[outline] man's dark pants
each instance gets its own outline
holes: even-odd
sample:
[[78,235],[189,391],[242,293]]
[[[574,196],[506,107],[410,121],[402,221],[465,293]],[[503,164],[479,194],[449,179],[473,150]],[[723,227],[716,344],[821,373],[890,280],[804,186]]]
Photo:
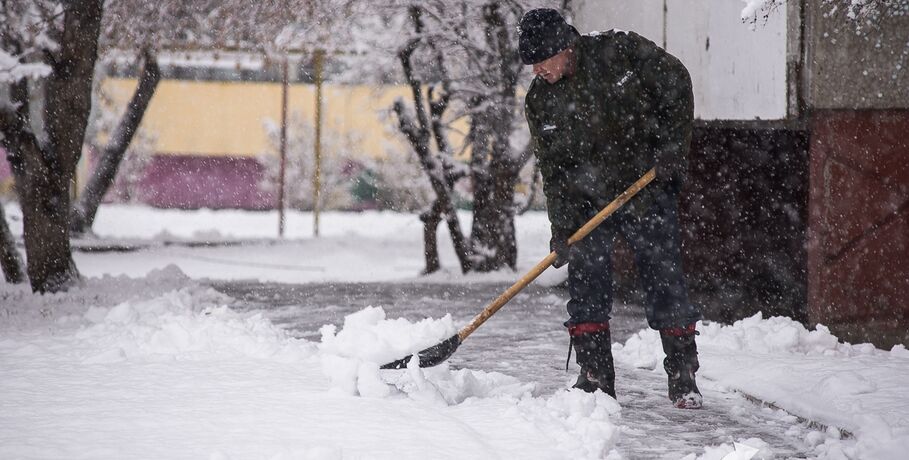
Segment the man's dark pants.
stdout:
[[685,327],[701,319],[700,309],[689,302],[681,260],[680,243],[680,229],[678,215],[678,192],[657,190],[652,205],[643,213],[637,213],[626,208],[621,209],[585,238],[570,248],[568,285],[571,299],[568,303],[569,326],[589,322],[598,323],[610,320],[613,299],[612,252],[616,235],[620,235],[627,241],[633,252],[639,279],[645,295],[647,320],[652,329]]

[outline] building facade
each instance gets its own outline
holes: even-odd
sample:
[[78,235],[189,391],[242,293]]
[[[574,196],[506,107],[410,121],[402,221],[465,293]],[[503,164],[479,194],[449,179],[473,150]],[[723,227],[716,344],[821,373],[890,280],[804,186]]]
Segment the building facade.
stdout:
[[786,314],[812,324],[823,323],[848,341],[869,341],[883,347],[909,341],[909,225],[909,15],[883,15],[856,22],[845,8],[834,8],[835,2],[788,1],[754,23],[739,18],[743,3],[715,0],[701,2],[581,0],[574,11],[575,23],[582,32],[615,28],[638,31],[679,57],[692,72],[697,116],[689,182],[683,200],[686,255],[692,286],[713,317],[730,321],[761,310],[768,314]]

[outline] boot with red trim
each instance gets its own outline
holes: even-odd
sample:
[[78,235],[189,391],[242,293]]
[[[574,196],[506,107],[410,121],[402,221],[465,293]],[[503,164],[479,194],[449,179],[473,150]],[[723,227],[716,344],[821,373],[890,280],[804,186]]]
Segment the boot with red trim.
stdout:
[[695,329],[695,325],[691,324],[687,327],[679,328],[660,329],[661,340],[666,357],[664,361],[664,367],[668,376],[668,390],[669,398],[676,407],[686,409],[698,409],[702,407],[702,396],[697,387],[696,383],[695,374],[699,368],[695,338],[698,333]]
[[581,368],[579,377],[573,387],[578,388],[586,392],[592,392],[600,390],[614,398],[616,397],[614,381],[615,377],[613,358],[611,350],[611,337],[608,322],[602,323],[583,323],[568,327],[572,345],[576,352],[576,361]]

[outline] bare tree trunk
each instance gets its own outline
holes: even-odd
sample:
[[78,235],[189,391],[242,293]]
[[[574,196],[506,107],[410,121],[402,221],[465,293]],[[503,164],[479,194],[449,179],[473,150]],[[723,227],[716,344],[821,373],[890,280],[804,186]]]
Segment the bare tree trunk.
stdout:
[[424,254],[426,266],[422,274],[428,274],[433,273],[440,268],[440,261],[438,253],[437,234],[437,230],[438,226],[441,221],[441,203],[437,200],[432,203],[431,208],[421,213],[420,218],[424,223]]
[[44,293],[65,290],[79,280],[79,274],[72,257],[69,238],[70,190],[77,162],[80,156],[91,105],[92,80],[103,8],[103,0],[81,0],[72,2],[65,10],[59,51],[48,58],[52,71],[47,83],[44,115],[49,145],[40,145],[31,128],[28,112],[28,89],[24,80],[12,85],[12,100],[18,104],[15,114],[5,110],[0,121],[5,137],[3,141],[15,176],[24,218],[24,235],[27,257],[27,271],[33,291]]
[[16,284],[26,281],[22,260],[16,248],[14,237],[9,229],[5,216],[4,208],[0,204],[0,265],[7,283]]
[[[394,105],[394,109],[399,121],[399,128],[405,135],[417,154],[422,167],[429,178],[431,186],[436,196],[441,215],[445,220],[452,238],[453,244],[463,272],[465,273],[471,269],[466,245],[460,227],[458,216],[451,201],[450,188],[446,182],[444,169],[438,159],[431,155],[428,132],[423,128],[419,128],[407,114],[402,101],[398,100]],[[419,103],[423,102],[415,96]],[[419,84],[416,89],[419,91]]]
[[498,61],[486,62],[487,68],[494,70],[488,76],[487,86],[499,89],[491,95],[475,98],[471,106],[484,108],[472,116],[470,138],[472,148],[471,171],[474,188],[474,217],[471,235],[472,263],[477,271],[491,271],[505,267],[516,268],[517,254],[514,220],[515,212],[514,187],[517,182],[520,169],[529,157],[525,155],[515,156],[511,150],[510,141],[516,101],[516,88],[520,63],[499,4],[493,1],[484,6],[484,13],[490,45],[496,52],[488,55],[497,57]]
[[27,83],[23,80],[11,85],[11,98],[18,106],[15,114],[4,113],[3,122],[5,137],[3,141],[15,179],[23,213],[24,235],[27,256],[27,272],[33,291],[42,292],[64,290],[77,280],[79,276],[71,257],[68,234],[69,182],[62,167],[63,162],[50,147],[43,148],[30,127]]
[[78,202],[73,206],[70,224],[71,231],[75,234],[85,233],[91,228],[102,199],[115,180],[118,169],[150,103],[160,79],[160,74],[156,58],[150,51],[145,51],[143,69],[136,89],[110,140],[102,153],[101,157]]
[[[459,88],[460,96],[471,95],[466,102],[471,119],[467,141],[471,150],[469,170],[473,188],[474,215],[470,238],[463,251],[457,248],[463,244],[463,235],[453,231],[452,235],[459,258],[463,254],[469,258],[461,261],[463,270],[491,271],[504,267],[515,268],[517,259],[514,220],[515,211],[514,190],[521,168],[530,157],[524,152],[513,152],[510,143],[515,114],[517,81],[521,66],[513,33],[506,18],[521,16],[520,5],[489,0],[482,7],[485,43],[477,46],[463,46],[473,69],[471,78],[479,79],[479,85]],[[422,36],[421,7],[412,5],[409,12],[414,24],[416,35],[399,54],[406,79],[411,87],[416,113],[415,120],[406,114],[401,102],[395,105],[401,131],[406,135],[417,153],[437,193],[437,202],[423,214],[427,267],[434,270],[437,259],[434,225],[438,224],[437,211],[452,226],[451,216],[455,216],[450,196],[453,182],[448,175],[453,167],[443,132],[441,115],[432,110],[428,120],[420,83],[413,73],[411,56],[417,48],[431,51],[436,65],[427,64],[426,71],[442,82],[446,97],[448,80],[442,53],[437,48],[439,38],[434,34]],[[430,133],[438,144],[439,155],[431,156],[429,142]],[[430,109],[435,108],[431,87],[428,99]],[[456,46],[461,46],[464,36],[458,35]]]
[[470,132],[472,149],[471,168],[474,192],[474,217],[471,235],[472,263],[476,271],[493,271],[507,266],[515,269],[517,257],[514,222],[515,209],[514,200],[514,188],[518,178],[518,174],[505,159],[509,155],[507,139],[503,140],[498,134],[502,132],[510,132],[510,117],[502,113],[485,113],[473,115]]
[[[432,155],[430,138],[433,128],[427,115],[420,81],[414,75],[411,60],[411,56],[420,43],[420,39],[413,39],[400,51],[399,56],[406,79],[411,89],[416,115],[416,121],[409,116],[401,100],[396,101],[393,107],[399,121],[399,128],[405,135],[418,156],[422,167],[429,179],[436,198],[425,221],[424,240],[431,245],[426,248],[427,272],[438,269],[437,262],[432,262],[438,258],[435,237],[435,227],[430,228],[430,224],[435,220],[431,217],[437,207],[447,224],[462,271],[465,273],[471,269],[468,248],[461,230],[458,216],[451,200],[451,184],[448,179],[451,175],[451,167],[446,167],[446,159]],[[419,7],[412,7],[411,13],[417,33],[421,32],[420,11]],[[432,108],[444,110],[447,103],[447,96],[442,95],[446,102]],[[437,143],[440,129],[435,131]],[[425,240],[431,231],[432,235],[431,240]],[[440,148],[445,148],[445,144],[440,144]]]
[[[472,114],[469,135],[471,146],[470,171],[473,189],[473,211],[474,215],[471,232],[471,262],[475,270],[483,272],[498,269],[496,258],[498,250],[494,226],[490,224],[498,218],[496,208],[493,202],[493,193],[496,186],[490,173],[490,127],[486,110]],[[475,98],[472,105],[476,107],[484,104],[484,99]]]
[[[428,94],[430,109],[431,128],[443,167],[448,188],[450,191],[458,180],[464,176],[463,171],[456,171],[451,156],[451,152],[444,132],[443,115],[448,106],[451,94],[448,89],[446,81],[438,98],[434,98],[435,88],[430,86]],[[429,208],[419,216],[424,223],[424,251],[426,267],[423,273],[428,274],[435,272],[440,268],[437,239],[437,228],[441,220],[441,215],[443,208],[442,202],[436,199]],[[437,53],[437,65],[440,69],[444,68],[441,53]]]

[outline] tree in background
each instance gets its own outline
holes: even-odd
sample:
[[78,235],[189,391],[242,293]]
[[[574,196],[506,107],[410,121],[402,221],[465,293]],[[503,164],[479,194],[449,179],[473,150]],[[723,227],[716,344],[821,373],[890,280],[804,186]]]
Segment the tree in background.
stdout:
[[[140,126],[136,129],[130,142],[116,165],[116,174],[106,193],[102,197],[112,197],[115,202],[132,202],[136,200],[143,171],[151,161],[157,140],[156,134]],[[99,176],[110,172],[101,170],[100,166],[92,166],[101,161],[102,152],[109,151],[115,131],[123,131],[123,110],[118,110],[108,88],[101,84],[103,78],[95,77],[95,101],[86,134],[86,150],[93,160],[89,166],[92,171],[91,180],[100,181]],[[82,190],[79,201],[83,201],[89,188],[87,184]],[[73,218],[78,214],[79,203],[75,203]],[[104,73],[103,66],[98,65],[95,72]],[[83,227],[83,233],[91,233],[91,227]],[[76,224],[71,223],[71,229],[76,233]],[[86,216],[93,216],[98,210],[93,213],[86,212]]]
[[[35,0],[18,2],[3,2],[0,7],[0,59],[4,62],[3,79],[9,86],[9,100],[0,109],[0,131],[3,135],[2,143],[13,171],[24,218],[24,237],[27,255],[27,271],[33,291],[42,292],[65,290],[80,278],[71,254],[69,234],[70,188],[81,152],[91,106],[92,81],[103,14],[103,0],[79,0],[60,2]],[[40,97],[30,97],[32,91]]]
[[[401,131],[417,155],[435,194],[434,201],[421,216],[425,225],[424,241],[427,273],[439,268],[435,237],[437,226],[443,219],[447,224],[462,270],[489,271],[505,267],[515,268],[517,257],[514,217],[519,208],[514,201],[521,171],[532,155],[527,147],[525,125],[517,89],[523,68],[518,57],[516,27],[525,10],[532,6],[564,7],[563,2],[463,0],[455,1],[429,0],[421,2],[398,1],[381,10],[386,17],[385,30],[395,30],[393,36],[383,36],[377,47],[394,54],[411,92],[410,105],[399,99],[393,107]],[[468,178],[472,193],[471,206],[474,213],[469,237],[463,236],[451,196],[456,183]],[[452,122],[465,119],[469,127],[463,145],[453,147],[448,139]],[[454,159],[456,150],[470,153],[466,169]]]
[[21,257],[16,247],[14,238],[8,226],[5,216],[5,212],[1,203],[0,206],[0,265],[6,282],[14,284],[22,283],[26,280]]
[[70,230],[75,234],[83,234],[90,230],[102,200],[117,176],[117,172],[137,131],[161,77],[155,54],[148,47],[143,50],[143,62],[137,87],[124,112],[113,130],[109,132],[109,141],[103,146],[97,146],[95,150],[100,153],[98,160],[88,181],[72,208],[70,219]]
[[[356,161],[353,150],[358,143],[352,134],[344,134],[328,130],[323,132],[321,171],[321,184],[319,197],[321,209],[348,209],[354,204],[350,185],[365,167]],[[314,210],[314,185],[313,178],[315,167],[314,140],[314,125],[304,120],[297,112],[288,117],[285,174],[285,197],[288,207],[300,210]],[[266,192],[278,193],[280,166],[279,150],[280,146],[280,125],[270,119],[264,124],[271,145],[268,153],[259,156],[258,160],[265,168],[259,187]]]
[[515,189],[521,170],[532,155],[527,145],[515,146],[511,141],[517,127],[523,130],[524,120],[519,109],[524,105],[517,97],[518,78],[523,66],[518,56],[516,27],[525,11],[523,5],[517,2],[484,2],[479,9],[482,29],[474,32],[478,37],[485,37],[485,48],[464,47],[465,53],[478,71],[476,88],[466,88],[464,101],[471,116],[468,138],[471,150],[470,170],[474,193],[474,217],[471,235],[472,265],[477,271],[492,271],[506,266],[516,269],[517,253],[514,218],[516,212]]
[[[323,131],[321,172],[320,209],[359,210],[369,208],[390,209],[398,211],[413,211],[422,208],[432,195],[425,176],[412,156],[389,150],[385,156],[377,158],[364,158],[355,151],[361,142],[355,133],[343,133],[328,129]],[[285,174],[285,196],[289,207],[300,210],[310,210],[314,209],[313,172],[315,167],[314,140],[314,125],[304,120],[297,112],[288,117]],[[265,170],[259,185],[263,191],[277,194],[280,170],[280,127],[273,119],[264,123],[270,145],[269,152],[259,156],[258,160]]]
[[[440,268],[437,245],[437,228],[441,220],[445,219],[462,271],[467,272],[472,268],[470,246],[465,240],[452,199],[452,188],[458,180],[466,175],[465,169],[457,167],[453,161],[443,118],[451,100],[451,86],[443,55],[434,41],[427,41],[422,37],[426,32],[422,6],[406,5],[407,15],[413,23],[413,34],[397,52],[407,85],[410,87],[413,101],[413,113],[409,112],[402,98],[396,101],[393,108],[398,120],[399,129],[412,146],[429,181],[435,195],[433,203],[420,216],[424,224],[424,253],[426,261],[425,273],[432,273]],[[425,77],[438,83],[429,86],[424,95],[424,82],[414,61],[420,58],[420,51],[429,53],[423,58],[429,61],[428,68],[435,71],[426,73]],[[436,147],[437,154],[433,154],[433,142]]]
[[372,159],[367,163],[367,170],[373,174],[375,182],[376,203],[379,208],[410,212],[422,210],[427,202],[431,201],[433,194],[432,189],[426,176],[422,171],[418,159],[408,152],[390,151],[383,157]]
[[[337,35],[335,20],[344,17],[345,2],[329,0],[283,0],[255,3],[225,0],[144,2],[139,0],[110,2],[99,0],[24,0],[0,2],[0,83],[8,86],[6,100],[0,101],[0,135],[12,168],[23,213],[28,277],[34,292],[64,291],[79,280],[79,273],[73,261],[69,242],[71,218],[83,229],[90,224],[100,200],[112,182],[119,164],[158,82],[153,50],[169,47],[201,47],[211,51],[220,48],[259,49],[275,52],[307,43],[330,43],[329,37]],[[141,49],[144,57],[143,78],[124,117],[105,148],[97,176],[89,180],[87,197],[72,208],[70,196],[76,165],[81,155],[88,121],[93,105],[92,91],[100,45],[104,52]]]
[[327,32],[346,4],[340,0],[281,0],[266,2],[251,2],[240,0],[208,0],[188,2],[174,0],[154,2],[139,0],[123,0],[107,3],[102,50],[109,59],[130,59],[140,55],[142,64],[137,73],[138,85],[119,122],[111,132],[109,142],[99,150],[100,157],[92,174],[73,209],[70,228],[76,233],[84,233],[90,229],[102,199],[115,180],[120,165],[161,78],[157,56],[167,51],[201,51],[236,50],[278,56],[287,50],[324,42]]

